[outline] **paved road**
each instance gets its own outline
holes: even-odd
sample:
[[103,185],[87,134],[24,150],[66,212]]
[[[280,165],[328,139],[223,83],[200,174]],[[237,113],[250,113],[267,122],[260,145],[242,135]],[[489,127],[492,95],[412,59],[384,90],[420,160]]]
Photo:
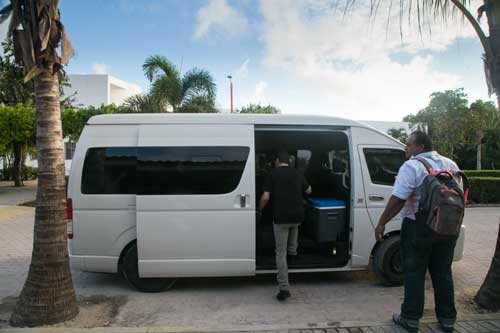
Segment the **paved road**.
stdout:
[[[274,297],[276,290],[274,275],[239,278],[193,278],[181,280],[172,291],[154,294],[144,294],[132,291],[119,275],[73,272],[76,291],[80,295],[126,296],[127,302],[121,308],[112,326],[235,327],[286,325],[304,328],[344,322],[381,322],[388,321],[392,313],[398,311],[402,296],[402,287],[389,288],[380,286],[371,272],[303,274],[291,275],[293,297],[285,304],[277,302]],[[470,208],[466,210],[467,234],[464,259],[454,264],[454,273],[456,284],[456,296],[459,303],[459,315],[463,318],[478,312],[471,300],[484,278],[491,261],[498,231],[500,208]],[[18,295],[26,276],[32,247],[33,209],[24,207],[0,207],[0,300],[6,297]],[[427,319],[434,320],[432,295],[429,281],[427,288],[425,315]]]
[[37,183],[36,179],[31,181],[24,181],[25,186],[21,187],[14,187],[14,182],[10,181],[0,181],[0,206],[9,205],[18,205],[30,201],[35,200],[36,196],[36,189]]

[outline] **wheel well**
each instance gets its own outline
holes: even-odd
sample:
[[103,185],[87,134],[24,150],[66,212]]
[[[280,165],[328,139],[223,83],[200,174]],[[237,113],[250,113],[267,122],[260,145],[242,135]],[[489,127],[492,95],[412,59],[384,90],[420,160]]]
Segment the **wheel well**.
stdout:
[[[384,239],[387,239],[395,235],[400,235],[400,230],[394,230],[384,235]],[[371,252],[371,257],[373,257],[373,256],[376,251],[378,247],[381,243],[380,241],[377,241],[373,248]]]
[[138,242],[137,241],[135,238],[134,240],[130,241],[123,249],[120,254],[119,260],[118,263],[118,271],[122,270],[121,269],[121,265],[123,264],[123,258],[125,254],[128,250],[131,247]]

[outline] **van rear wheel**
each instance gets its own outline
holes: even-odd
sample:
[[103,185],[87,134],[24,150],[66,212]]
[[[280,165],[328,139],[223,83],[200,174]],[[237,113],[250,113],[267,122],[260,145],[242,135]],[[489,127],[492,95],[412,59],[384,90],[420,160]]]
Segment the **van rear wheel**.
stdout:
[[123,262],[122,271],[125,278],[130,285],[136,289],[142,292],[158,292],[166,290],[172,288],[177,279],[169,278],[143,278],[139,277],[138,264],[137,244],[133,244],[126,252],[123,258]]
[[391,286],[399,286],[403,284],[404,279],[400,249],[400,235],[393,235],[381,242],[376,249],[373,258],[373,270],[384,285]]

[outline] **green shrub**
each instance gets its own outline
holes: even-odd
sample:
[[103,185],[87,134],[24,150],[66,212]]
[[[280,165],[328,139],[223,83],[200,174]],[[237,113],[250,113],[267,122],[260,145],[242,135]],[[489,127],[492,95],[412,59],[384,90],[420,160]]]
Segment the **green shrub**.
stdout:
[[469,198],[472,203],[481,204],[500,203],[500,177],[469,177],[470,185],[470,191]]
[[469,177],[500,177],[500,170],[464,170],[465,174]]
[[[36,167],[24,166],[22,168],[22,180],[33,180],[37,179],[37,173],[38,169]],[[1,173],[1,179],[4,180],[12,181],[14,180],[12,167],[0,171],[2,172]]]
[[38,169],[39,168],[26,166],[22,168],[23,175],[23,179],[26,180],[33,180],[37,179],[37,175]]

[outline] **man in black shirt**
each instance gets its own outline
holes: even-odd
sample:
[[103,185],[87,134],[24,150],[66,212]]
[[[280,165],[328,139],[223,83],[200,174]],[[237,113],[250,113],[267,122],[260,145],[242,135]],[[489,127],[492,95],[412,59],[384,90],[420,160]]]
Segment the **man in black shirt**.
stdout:
[[283,301],[291,296],[289,289],[288,275],[287,256],[296,256],[298,243],[298,228],[304,218],[303,194],[311,194],[311,188],[302,173],[298,170],[289,166],[289,156],[287,152],[283,151],[278,154],[278,158],[276,162],[276,166],[272,171],[264,186],[264,192],[261,197],[259,207],[261,211],[266,206],[272,194],[274,206],[273,219],[274,217],[274,231],[276,247],[276,264],[278,271],[277,279],[279,286],[278,300]]

